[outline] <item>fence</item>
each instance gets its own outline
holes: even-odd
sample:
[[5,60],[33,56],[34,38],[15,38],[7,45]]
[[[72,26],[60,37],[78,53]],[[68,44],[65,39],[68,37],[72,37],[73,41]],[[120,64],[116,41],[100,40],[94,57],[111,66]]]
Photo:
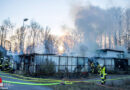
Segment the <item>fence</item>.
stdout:
[[34,54],[32,55],[27,55],[21,56],[21,59],[24,63],[24,69],[25,71],[29,71],[32,72],[37,73],[37,71],[42,70],[41,67],[44,64],[46,60],[51,61],[53,61],[55,65],[55,71],[56,73],[60,72],[69,73],[85,72],[89,72],[91,69],[89,61],[92,61],[96,63],[97,61],[100,64],[105,64],[108,71],[115,70],[115,61],[118,61],[113,58],[93,58],[94,59],[96,60],[91,60],[92,58],[84,57],[80,57],[68,56],[64,56],[50,55],[38,54]]
[[73,72],[77,72],[78,69],[76,68],[81,67],[83,71],[88,71],[88,58],[86,57],[80,57],[66,56],[57,56],[53,55],[55,56],[51,55],[36,55],[34,58],[34,62],[36,65],[40,65],[45,62],[45,60],[53,61],[55,64],[55,68],[56,72],[63,71]]

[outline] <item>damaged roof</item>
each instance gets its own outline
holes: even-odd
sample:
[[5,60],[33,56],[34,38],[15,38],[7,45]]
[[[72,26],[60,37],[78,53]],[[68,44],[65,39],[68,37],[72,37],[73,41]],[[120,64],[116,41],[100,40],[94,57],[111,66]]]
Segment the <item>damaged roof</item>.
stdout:
[[40,54],[36,53],[33,53],[29,54],[22,54],[18,56],[29,56],[40,55],[57,55],[55,54]]
[[111,51],[116,52],[120,52],[125,53],[123,52],[125,51],[121,50],[109,49],[100,49],[96,51],[105,51],[103,52]]

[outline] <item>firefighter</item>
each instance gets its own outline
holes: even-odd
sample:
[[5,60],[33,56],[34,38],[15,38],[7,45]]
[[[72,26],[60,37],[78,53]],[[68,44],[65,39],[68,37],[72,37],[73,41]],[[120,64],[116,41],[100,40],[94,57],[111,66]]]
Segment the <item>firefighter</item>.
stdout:
[[106,81],[106,74],[107,76],[105,65],[101,64],[101,69],[100,73],[101,79],[101,84],[103,84],[104,85]]
[[5,70],[9,70],[9,63],[10,62],[6,61],[3,63],[4,69]]
[[101,68],[100,64],[98,62],[97,69],[98,74],[100,74]]
[[0,58],[0,70],[2,70],[2,66],[3,58]]
[[0,70],[2,70],[2,61],[0,61]]
[[91,66],[91,72],[94,73],[94,63],[92,61]]

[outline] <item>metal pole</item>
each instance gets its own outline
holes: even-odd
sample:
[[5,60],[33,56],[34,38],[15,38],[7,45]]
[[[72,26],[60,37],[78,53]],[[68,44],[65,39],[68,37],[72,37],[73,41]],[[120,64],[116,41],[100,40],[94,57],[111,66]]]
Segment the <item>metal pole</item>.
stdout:
[[23,37],[24,31],[24,22],[29,20],[26,18],[24,19],[23,20],[22,33],[20,34],[22,34],[21,38],[21,42],[20,47],[21,50],[20,50],[22,53],[23,55],[24,43],[24,35]]

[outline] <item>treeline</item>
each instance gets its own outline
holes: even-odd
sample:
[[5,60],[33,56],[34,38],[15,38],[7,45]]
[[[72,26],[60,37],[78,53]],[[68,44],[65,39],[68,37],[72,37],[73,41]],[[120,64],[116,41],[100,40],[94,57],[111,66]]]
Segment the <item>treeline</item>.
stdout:
[[[77,33],[75,32],[71,32],[71,31],[63,36],[59,37],[55,35],[51,34],[51,30],[48,26],[44,28],[37,22],[32,20],[31,20],[29,25],[25,24],[19,27],[17,27],[9,20],[11,19],[5,19],[0,27],[0,45],[5,48],[14,52],[17,52],[22,54],[24,53],[28,54],[31,53],[35,53],[40,52],[38,53],[53,54],[60,54],[66,52],[64,51],[68,52],[70,48],[71,48],[75,45],[73,44],[78,42],[76,38],[78,38],[79,37],[75,37]],[[61,52],[58,48],[62,46],[63,50]]]

